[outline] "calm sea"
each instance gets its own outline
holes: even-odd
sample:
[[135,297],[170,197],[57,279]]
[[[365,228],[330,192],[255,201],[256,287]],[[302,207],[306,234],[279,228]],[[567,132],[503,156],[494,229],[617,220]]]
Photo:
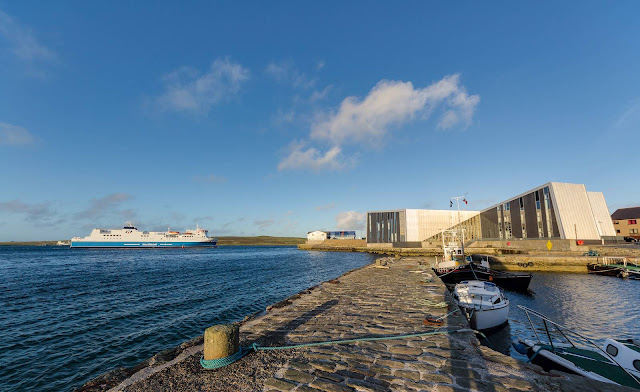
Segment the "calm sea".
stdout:
[[61,247],[0,247],[0,391],[28,390],[49,391],[70,390],[107,371],[120,366],[132,366],[160,351],[177,345],[202,333],[206,327],[218,323],[238,320],[302,290],[372,262],[375,256],[359,253],[313,252],[301,251],[294,247],[221,247],[217,249],[142,249],[86,250]]
[[[115,367],[135,365],[161,350],[175,346],[202,333],[206,327],[218,323],[238,320],[306,288],[372,262],[375,256],[359,253],[317,252],[300,251],[293,247],[223,247],[216,249],[154,249],[86,250],[57,247],[0,247],[0,391],[29,390],[53,391],[70,390]],[[489,336],[495,349],[523,360],[509,345],[513,337],[532,337],[524,313],[515,306],[521,304],[536,310],[601,342],[604,337],[640,337],[640,281],[580,274],[535,273],[531,284],[534,294],[505,292],[511,303],[509,326]]]
[[[622,339],[631,338],[640,339],[640,280],[630,280],[613,277],[584,274],[534,272],[530,287],[532,293],[528,294],[506,291],[505,294],[510,301],[509,324],[504,328],[488,336],[494,349],[520,360],[527,360],[526,356],[521,355],[515,351],[511,345],[511,340],[518,338],[527,338],[536,340],[526,315],[517,305],[521,305],[541,313],[550,319],[583,335],[601,346],[606,338],[617,338]],[[541,329],[538,336],[546,342],[546,336]],[[555,337],[561,337],[556,332]]]

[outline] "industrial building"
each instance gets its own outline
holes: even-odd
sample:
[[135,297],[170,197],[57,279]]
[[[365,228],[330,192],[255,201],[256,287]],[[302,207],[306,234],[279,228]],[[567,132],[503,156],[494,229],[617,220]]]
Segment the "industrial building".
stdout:
[[640,232],[639,234],[640,224],[637,223],[640,222],[640,207],[633,207],[631,208],[624,208],[616,210],[611,216],[616,233],[616,235],[626,237],[632,237],[640,240]]
[[396,210],[367,212],[367,244],[403,247],[421,246],[426,242],[439,241],[441,231],[452,228],[463,228],[465,240],[493,240],[500,241],[536,239],[557,239],[582,241],[582,243],[601,243],[605,240],[615,240],[616,234],[608,210],[604,196],[601,192],[589,192],[583,184],[550,182],[518,195],[480,211]]

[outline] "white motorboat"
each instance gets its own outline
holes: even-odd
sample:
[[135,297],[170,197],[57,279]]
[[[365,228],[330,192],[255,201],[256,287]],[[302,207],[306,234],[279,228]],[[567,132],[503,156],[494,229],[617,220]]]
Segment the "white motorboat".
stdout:
[[465,313],[469,321],[472,328],[478,330],[485,330],[495,328],[506,324],[509,310],[509,302],[502,292],[494,283],[474,280],[460,282],[456,285],[453,294],[455,299],[459,306]]

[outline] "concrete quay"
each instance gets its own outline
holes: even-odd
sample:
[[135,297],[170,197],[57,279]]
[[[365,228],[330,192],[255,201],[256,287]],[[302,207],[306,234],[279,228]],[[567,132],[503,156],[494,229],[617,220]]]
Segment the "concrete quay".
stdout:
[[[447,334],[378,341],[363,341],[346,344],[299,348],[293,350],[253,352],[237,362],[219,370],[204,370],[199,362],[203,350],[201,337],[174,351],[175,357],[149,361],[126,379],[103,377],[89,383],[80,390],[147,391],[298,391],[302,392],[385,391],[576,391],[631,391],[635,390],[556,372],[546,373],[538,366],[519,362],[483,346],[469,329],[466,319],[458,313],[448,314],[457,308],[452,298],[440,280],[428,273],[430,268],[424,258],[387,258],[377,265],[369,265],[300,293],[268,308],[265,314],[244,322],[240,328],[240,345],[247,346],[254,342],[262,346],[280,346],[331,340],[413,334],[435,331],[451,331]],[[443,325],[435,327],[423,324],[426,317],[443,317]]]

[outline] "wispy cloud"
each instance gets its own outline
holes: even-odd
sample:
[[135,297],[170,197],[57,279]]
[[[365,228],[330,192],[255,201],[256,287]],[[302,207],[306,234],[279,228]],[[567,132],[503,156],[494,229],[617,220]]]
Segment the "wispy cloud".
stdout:
[[335,206],[336,205],[332,202],[324,205],[314,207],[315,210],[318,211],[325,211],[331,209],[333,209]]
[[464,87],[460,83],[460,76],[456,74],[448,76],[423,88],[415,88],[411,82],[381,80],[362,100],[352,96],[345,98],[337,110],[319,113],[311,124],[310,139],[330,145],[324,153],[317,148],[302,142],[291,143],[289,156],[282,159],[278,166],[278,170],[307,169],[319,169],[336,170],[344,167],[344,162],[340,162],[343,146],[348,144],[355,146],[366,145],[373,146],[380,145],[390,131],[418,118],[427,119],[437,110],[441,112],[437,127],[443,129],[470,125],[475,110],[480,100],[479,95],[469,95]]
[[315,79],[300,71],[298,69],[292,61],[281,61],[277,62],[272,62],[267,65],[265,72],[276,80],[276,81],[288,84],[295,88],[307,89],[311,88],[315,85],[316,81]]
[[26,220],[31,222],[44,223],[61,223],[63,220],[57,218],[56,212],[52,210],[50,202],[34,203],[26,203],[19,200],[11,200],[13,201],[0,202],[0,211],[18,214],[24,214]]
[[26,128],[5,123],[0,123],[0,145],[15,146],[19,146],[33,144],[36,140],[34,137]]
[[40,77],[47,76],[44,67],[58,61],[58,57],[54,51],[38,41],[31,29],[23,25],[7,14],[0,10],[0,44],[4,44],[14,56],[18,60],[25,65],[27,74]]
[[364,230],[365,226],[366,218],[366,213],[364,213],[353,211],[347,211],[345,212],[340,212],[336,217],[336,228],[344,230]]
[[94,220],[104,216],[107,214],[112,215],[118,215],[126,219],[133,219],[135,216],[135,211],[130,209],[121,210],[119,208],[123,203],[132,199],[131,195],[124,193],[115,193],[99,198],[94,198],[89,201],[89,207],[81,211],[74,214],[74,218],[79,220],[90,219]]
[[640,123],[640,99],[635,99],[630,102],[625,108],[623,112],[618,116],[613,125],[615,129],[621,129],[633,126],[637,127]]
[[238,63],[234,63],[228,58],[222,58],[214,60],[207,71],[203,72],[191,67],[183,67],[169,73],[162,78],[165,86],[165,91],[155,99],[156,106],[163,111],[185,112],[195,114],[207,114],[213,106],[239,93],[242,85],[250,76],[250,71]]
[[204,183],[222,183],[228,181],[224,177],[213,174],[209,174],[205,176],[195,176],[194,179],[195,182]]
[[274,224],[275,222],[275,220],[271,219],[265,219],[261,220],[257,219],[258,220],[254,220],[254,224],[261,230],[264,230],[268,228]]

